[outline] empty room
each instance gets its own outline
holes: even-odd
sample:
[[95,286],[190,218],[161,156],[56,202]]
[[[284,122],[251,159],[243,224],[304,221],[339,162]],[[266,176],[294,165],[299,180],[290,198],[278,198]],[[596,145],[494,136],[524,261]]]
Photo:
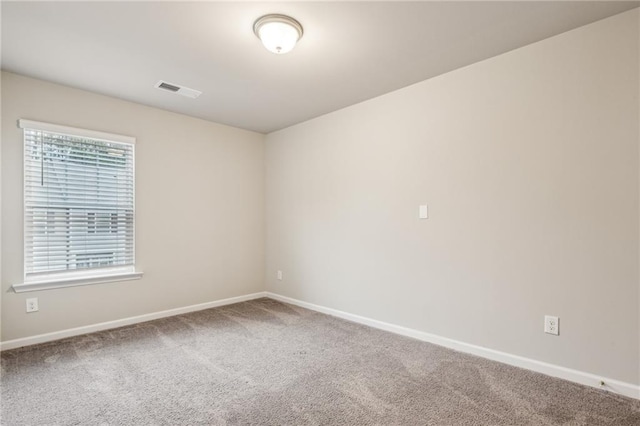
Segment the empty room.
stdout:
[[1,1],[0,292],[0,423],[4,426],[59,425],[566,425],[640,426],[640,1],[505,1],[199,2]]

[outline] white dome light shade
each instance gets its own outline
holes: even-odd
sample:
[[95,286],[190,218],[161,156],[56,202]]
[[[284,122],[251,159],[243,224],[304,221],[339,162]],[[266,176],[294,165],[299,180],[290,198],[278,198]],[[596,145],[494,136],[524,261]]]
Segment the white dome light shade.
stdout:
[[260,39],[267,50],[277,54],[283,54],[292,50],[295,46],[297,42],[303,35],[303,29],[299,22],[292,18],[285,15],[272,14],[266,15],[258,19],[254,24],[254,32]]

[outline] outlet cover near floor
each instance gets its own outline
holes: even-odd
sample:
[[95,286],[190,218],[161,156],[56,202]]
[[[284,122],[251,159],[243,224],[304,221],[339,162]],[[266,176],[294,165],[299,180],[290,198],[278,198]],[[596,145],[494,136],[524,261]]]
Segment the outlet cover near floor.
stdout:
[[559,318],[555,316],[547,316],[549,315],[545,316],[544,331],[545,333],[555,335],[559,335]]

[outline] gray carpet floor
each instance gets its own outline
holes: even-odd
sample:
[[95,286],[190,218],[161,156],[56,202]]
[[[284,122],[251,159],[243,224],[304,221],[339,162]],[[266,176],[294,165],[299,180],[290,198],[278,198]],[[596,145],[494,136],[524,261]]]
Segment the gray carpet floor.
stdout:
[[2,352],[1,425],[461,425],[640,425],[640,402],[367,327],[268,299],[261,299],[9,351]]

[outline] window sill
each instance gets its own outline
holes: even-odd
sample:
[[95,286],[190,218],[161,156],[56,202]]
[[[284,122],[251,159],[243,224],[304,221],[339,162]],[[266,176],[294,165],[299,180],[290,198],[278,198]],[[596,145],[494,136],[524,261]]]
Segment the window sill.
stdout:
[[23,282],[25,283],[15,284],[12,287],[15,293],[19,293],[53,289],[88,285],[112,282],[135,280],[142,278],[143,272],[127,272],[122,273],[103,275],[90,275],[71,277],[60,279],[51,279]]

